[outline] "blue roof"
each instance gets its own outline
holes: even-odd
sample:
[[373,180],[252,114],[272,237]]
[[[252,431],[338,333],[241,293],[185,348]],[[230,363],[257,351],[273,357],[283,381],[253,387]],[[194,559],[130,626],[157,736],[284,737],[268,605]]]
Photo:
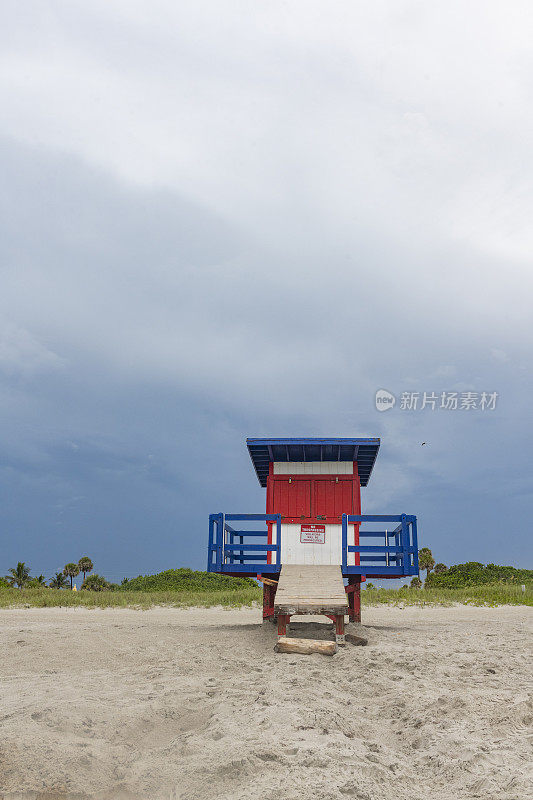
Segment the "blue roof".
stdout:
[[380,438],[248,438],[246,442],[260,485],[266,487],[270,462],[333,461],[357,461],[362,487],[367,485],[380,445]]

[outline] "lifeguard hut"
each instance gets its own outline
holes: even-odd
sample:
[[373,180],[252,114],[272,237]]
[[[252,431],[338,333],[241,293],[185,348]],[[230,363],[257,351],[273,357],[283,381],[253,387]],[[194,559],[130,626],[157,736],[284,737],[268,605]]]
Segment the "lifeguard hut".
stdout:
[[[209,516],[208,571],[235,576],[254,576],[263,582],[263,619],[277,618],[279,636],[285,636],[290,616],[302,614],[324,614],[335,621],[337,643],[344,644],[344,618],[347,614],[351,621],[360,621],[360,584],[367,578],[400,578],[419,574],[416,516],[404,514],[361,514],[361,487],[367,486],[380,446],[379,438],[249,438],[246,443],[260,485],[266,488],[266,514],[217,513]],[[266,522],[264,529],[236,528],[236,523]]]

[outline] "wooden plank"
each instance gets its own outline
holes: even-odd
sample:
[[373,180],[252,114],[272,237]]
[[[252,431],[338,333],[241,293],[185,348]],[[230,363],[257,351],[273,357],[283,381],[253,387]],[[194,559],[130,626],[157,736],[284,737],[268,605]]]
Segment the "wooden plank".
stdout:
[[283,636],[279,638],[274,649],[276,652],[306,654],[319,653],[323,655],[334,655],[337,651],[337,646],[336,642],[297,638],[288,638]]
[[275,608],[279,613],[294,614],[347,614],[349,610],[342,578],[341,566],[336,565],[283,565],[280,574],[275,602]]

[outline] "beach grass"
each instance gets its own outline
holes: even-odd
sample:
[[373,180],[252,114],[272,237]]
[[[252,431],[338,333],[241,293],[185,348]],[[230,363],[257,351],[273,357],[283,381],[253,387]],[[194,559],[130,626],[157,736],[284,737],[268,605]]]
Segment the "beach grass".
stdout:
[[216,606],[235,607],[250,606],[261,599],[262,595],[260,587],[251,586],[237,589],[217,591],[122,591],[118,590],[97,592],[91,591],[72,591],[68,589],[61,590],[44,588],[24,589],[0,589],[0,608],[15,607],[75,607],[100,608],[123,607],[146,609],[155,606],[184,607],[209,607]]
[[462,604],[497,606],[498,605],[533,605],[533,583],[525,584],[525,592],[520,585],[499,583],[501,584],[487,584],[454,589],[438,588],[417,589],[406,587],[399,589],[376,588],[366,589],[361,593],[362,603],[366,605],[390,604],[401,605],[441,605],[450,606],[457,603]]
[[[24,590],[0,588],[0,608],[19,607],[69,607],[106,608],[117,607],[146,609],[155,606],[164,606],[181,608],[222,606],[227,607],[249,607],[256,603],[261,603],[262,591],[259,586],[247,586],[236,589],[205,591],[123,591],[119,590],[98,592],[61,590],[44,588],[22,589]],[[494,606],[499,605],[533,605],[533,583],[528,583],[524,593],[520,585],[504,584],[474,586],[460,589],[445,589],[441,588],[413,589],[407,587],[399,589],[376,588],[366,589],[361,593],[362,603],[367,606],[387,604],[402,605],[441,605],[465,604]]]

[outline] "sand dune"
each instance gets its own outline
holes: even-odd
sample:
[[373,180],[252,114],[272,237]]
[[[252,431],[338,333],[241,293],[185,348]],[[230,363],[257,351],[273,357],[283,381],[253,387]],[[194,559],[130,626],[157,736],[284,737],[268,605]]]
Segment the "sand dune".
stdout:
[[[532,797],[531,609],[526,607],[426,609],[364,608],[364,626],[350,626],[370,639],[367,647],[346,647],[333,657],[274,654],[275,630],[271,624],[261,625],[259,610],[150,610],[23,609],[0,611],[2,637],[0,717],[0,795],[5,798],[78,797],[196,800],[299,799],[419,800],[471,798],[521,800]],[[290,627],[293,635],[332,636],[330,626],[299,622]]]

